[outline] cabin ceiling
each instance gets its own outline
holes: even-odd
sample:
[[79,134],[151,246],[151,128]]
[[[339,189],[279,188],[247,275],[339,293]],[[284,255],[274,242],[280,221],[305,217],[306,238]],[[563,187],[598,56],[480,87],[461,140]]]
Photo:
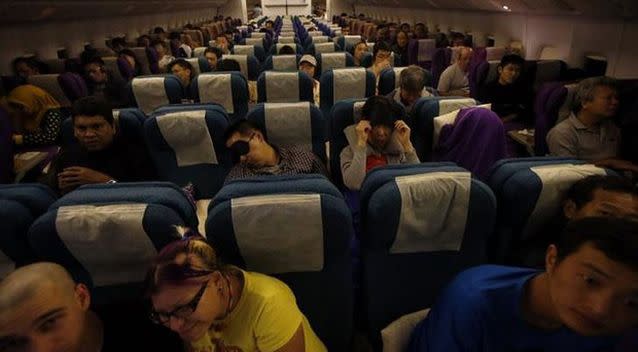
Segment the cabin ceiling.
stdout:
[[361,5],[384,6],[412,8],[447,9],[477,11],[506,12],[505,5],[511,12],[518,13],[553,15],[580,15],[598,17],[638,18],[638,0],[347,0],[350,4]]
[[230,1],[238,0],[94,0],[90,1],[80,0],[51,0],[47,1],[29,0],[0,0],[0,25],[39,23],[53,21],[65,21],[92,18],[112,17],[174,12],[178,11],[220,7]]

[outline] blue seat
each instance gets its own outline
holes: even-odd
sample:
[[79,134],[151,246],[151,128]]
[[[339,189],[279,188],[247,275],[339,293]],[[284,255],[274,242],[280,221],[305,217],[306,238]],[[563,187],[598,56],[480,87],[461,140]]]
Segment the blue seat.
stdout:
[[309,49],[310,45],[314,43],[315,44],[325,43],[332,42],[330,37],[326,36],[307,36],[303,41],[303,46],[307,49]]
[[303,72],[284,72],[266,71],[261,74],[257,82],[258,96],[258,102],[281,103],[289,103],[303,101],[314,103],[313,84],[313,80]]
[[353,296],[352,271],[349,253],[349,245],[353,235],[351,215],[339,191],[324,176],[312,175],[260,177],[233,181],[224,187],[211,203],[206,226],[209,241],[219,252],[225,262],[250,270],[272,275],[285,282],[293,291],[300,309],[308,319],[314,330],[330,351],[345,351],[349,349],[353,330]]
[[341,36],[337,38],[336,43],[342,48],[352,54],[354,47],[358,42],[362,41],[362,37],[359,35],[347,35],[345,36]]
[[386,95],[390,93],[395,89],[399,87],[399,80],[401,71],[406,67],[395,67],[389,68],[383,70],[379,77],[379,81],[378,85],[379,95]]
[[[92,288],[92,302],[99,305],[120,302],[129,302],[138,300],[148,268],[158,252],[169,243],[179,238],[174,226],[185,226],[185,221],[176,210],[165,205],[139,199],[134,202],[125,200],[120,202],[101,202],[105,189],[112,185],[84,190],[83,197],[76,202],[68,202],[62,198],[60,203],[36,220],[29,230],[28,237],[31,245],[40,259],[60,264],[68,270],[76,281],[84,283]],[[136,192],[135,187],[125,189],[134,198]]]
[[498,263],[505,263],[520,259],[511,257],[518,251],[521,241],[528,241],[538,235],[549,222],[562,211],[562,200],[565,193],[572,184],[588,176],[597,175],[613,174],[613,172],[588,164],[584,161],[566,158],[542,157],[507,159],[499,161],[492,169],[487,179],[489,185],[496,195],[499,205],[499,210],[496,230],[489,242],[490,255],[490,261]]
[[48,207],[55,201],[56,197],[51,189],[41,184],[14,184],[10,185],[0,185],[0,223],[2,223],[2,230],[0,234],[0,279],[17,267],[28,264],[38,259],[30,246],[26,235],[29,228],[36,219],[47,211]]
[[249,98],[248,85],[246,78],[239,72],[221,72],[217,73],[202,74],[193,79],[191,86],[192,95],[197,103],[208,104],[212,103],[221,105],[228,114],[231,120],[244,117],[248,111],[248,102]]
[[149,115],[155,109],[161,106],[172,104],[178,104],[182,102],[183,94],[183,89],[180,81],[175,75],[152,75],[148,76],[142,76],[133,78],[128,87],[130,100],[134,107],[138,107],[144,114]]
[[268,52],[267,55],[269,56],[273,56],[280,55],[278,54],[281,48],[285,46],[290,46],[294,49],[295,49],[297,55],[299,55],[303,54],[303,48],[301,45],[294,43],[276,43],[278,44],[272,46]]
[[375,94],[375,88],[376,82],[374,74],[362,68],[348,68],[346,69],[336,69],[325,72],[321,75],[320,88],[320,107],[325,116],[329,116],[330,110],[334,104],[341,100],[348,99],[360,99],[369,97]]
[[326,43],[312,43],[307,46],[307,52],[310,54],[315,56],[321,53],[326,53],[339,52],[344,50],[337,44],[333,42],[328,42]]
[[328,71],[332,69],[336,69],[350,67],[354,67],[354,60],[351,54],[346,52],[334,52],[330,53],[319,53],[315,55],[317,62],[316,75],[316,79],[323,75],[323,73]]
[[271,71],[290,72],[294,72],[298,71],[298,64],[301,57],[300,55],[273,55],[267,57],[264,62],[262,66],[262,71]]
[[155,113],[145,121],[144,130],[148,148],[161,180],[169,181],[181,186],[191,183],[195,186],[197,198],[209,199],[213,197],[221,187],[226,175],[232,164],[230,156],[225,146],[223,135],[228,125],[228,117],[222,107],[215,105],[208,105],[204,107],[200,105],[188,110],[179,107],[174,109],[167,108]]
[[[142,111],[136,108],[126,108],[124,109],[112,110],[116,125],[116,129],[119,135],[132,142],[144,143],[143,134],[143,123],[146,117]],[[74,128],[72,118],[68,118],[63,121],[61,132],[62,145],[70,145],[78,142],[74,135]]]
[[326,123],[321,112],[314,104],[307,102],[300,102],[298,103],[289,103],[279,104],[265,103],[259,104],[247,114],[247,119],[254,121],[265,128],[268,141],[276,145],[283,145],[305,146],[310,149],[325,163],[327,159],[325,143],[327,139],[325,128]]
[[486,262],[486,240],[492,233],[496,217],[496,200],[490,189],[478,180],[472,178],[470,172],[450,163],[434,163],[414,165],[396,165],[374,169],[369,172],[361,188],[361,218],[362,228],[361,245],[363,276],[363,299],[368,328],[375,345],[380,343],[379,331],[403,315],[429,307],[433,304],[441,289],[461,270]]
[[266,57],[266,53],[263,46],[255,45],[235,45],[232,49],[232,54],[239,55],[253,55],[258,59],[260,63],[263,63]]
[[223,62],[224,59],[231,59],[235,60],[239,63],[240,67],[240,72],[250,81],[256,81],[258,76],[260,72],[260,64],[257,58],[253,55],[225,55],[221,57]]
[[435,127],[435,118],[439,116],[447,114],[464,107],[476,106],[476,102],[473,98],[451,97],[423,97],[415,104],[414,113],[410,120],[412,130],[411,139],[420,160],[424,161],[431,160],[433,145],[433,138]]
[[[361,65],[359,66],[363,67],[368,68],[372,66],[373,62],[373,53],[371,52],[366,52],[362,58],[361,61]],[[397,67],[400,63],[400,57],[393,52],[391,54],[391,63],[393,67]]]

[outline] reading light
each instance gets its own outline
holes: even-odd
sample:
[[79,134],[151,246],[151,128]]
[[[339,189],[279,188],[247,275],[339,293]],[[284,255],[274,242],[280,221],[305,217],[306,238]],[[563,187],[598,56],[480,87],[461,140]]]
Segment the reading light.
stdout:
[[507,5],[503,5],[502,8],[505,10],[509,10],[509,7]]

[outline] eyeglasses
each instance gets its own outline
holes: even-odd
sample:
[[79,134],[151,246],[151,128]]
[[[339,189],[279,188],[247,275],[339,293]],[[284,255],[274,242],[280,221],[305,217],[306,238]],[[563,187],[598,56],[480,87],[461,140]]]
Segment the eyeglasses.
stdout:
[[234,143],[229,147],[231,154],[233,162],[233,163],[237,163],[240,161],[241,157],[249,153],[250,151],[250,147],[249,143],[253,138],[255,134],[254,132],[247,141],[239,140]]
[[172,317],[183,319],[187,318],[195,312],[200,301],[208,285],[209,281],[203,283],[201,287],[191,301],[184,305],[177,307],[170,312],[160,312],[153,310],[150,313],[150,318],[154,323],[163,325],[167,325]]

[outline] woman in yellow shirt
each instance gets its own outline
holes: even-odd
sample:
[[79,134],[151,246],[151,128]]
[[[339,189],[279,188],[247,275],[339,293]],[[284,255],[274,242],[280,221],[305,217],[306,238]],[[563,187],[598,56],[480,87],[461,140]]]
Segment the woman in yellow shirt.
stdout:
[[297,306],[294,295],[287,285],[272,277],[221,264],[214,249],[201,237],[190,237],[168,245],[158,255],[147,277],[147,294],[152,303],[151,319],[178,333],[185,342],[189,351],[200,352],[208,351],[259,352],[324,352],[326,348],[316,335]]

